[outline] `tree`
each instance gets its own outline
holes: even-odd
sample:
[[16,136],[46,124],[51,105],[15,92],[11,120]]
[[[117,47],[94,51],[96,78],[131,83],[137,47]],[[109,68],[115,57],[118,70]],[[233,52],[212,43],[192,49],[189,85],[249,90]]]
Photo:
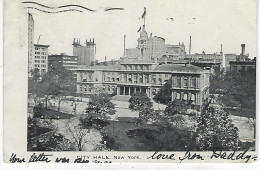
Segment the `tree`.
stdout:
[[204,106],[202,110],[201,116],[198,119],[198,125],[196,131],[197,135],[196,142],[198,146],[199,150],[233,150],[237,149],[238,143],[238,130],[234,125],[229,117],[229,114],[220,109],[215,109],[211,107],[205,106]]
[[44,75],[42,78],[41,82],[39,83],[39,87],[44,95],[45,95],[46,103],[46,108],[47,106],[48,97],[50,96],[53,98],[58,100],[58,111],[60,111],[60,105],[62,98],[62,96],[67,95],[75,95],[76,91],[76,81],[74,77],[73,72],[63,67],[54,67],[45,74]]
[[218,99],[223,105],[228,107],[234,108],[232,107],[240,108],[235,112],[233,112],[233,114],[237,114],[240,116],[246,117],[248,118],[248,122],[250,123],[254,130],[254,139],[255,137],[256,127],[255,123],[256,111],[256,71],[254,70],[248,70],[246,71],[239,72],[235,71],[228,71],[224,74],[225,73],[221,72],[213,76],[212,77],[210,83],[210,89],[216,92],[222,91],[222,93]]
[[134,93],[129,100],[130,106],[129,104],[129,109],[133,111],[138,111],[139,113],[139,118],[140,118],[148,114],[152,111],[153,104],[152,104],[151,100],[145,93],[137,92],[138,93]]
[[89,130],[88,129],[84,129],[82,125],[77,118],[73,118],[75,119],[71,119],[66,123],[66,127],[68,132],[72,137],[73,141],[77,147],[79,151],[82,151],[86,143],[90,141],[87,137],[87,135],[89,132]]
[[171,89],[172,85],[171,83],[171,79],[165,83],[160,89],[158,93],[153,92],[154,96],[155,95],[153,99],[157,102],[160,103],[162,103],[167,104],[170,100],[171,102]]
[[175,100],[171,102],[170,102],[166,108],[164,112],[166,114],[164,115],[171,116],[178,114],[186,114],[188,107],[186,103],[184,101],[180,100]]
[[176,114],[171,117],[171,121],[173,122],[175,127],[178,128],[180,128],[184,125],[185,121],[184,116],[181,114]]
[[115,113],[115,103],[114,105],[111,101],[111,97],[108,94],[102,93],[98,94],[95,94],[91,95],[89,101],[88,106],[86,109],[86,113],[88,113],[88,115],[94,118],[102,119],[106,120],[107,119],[109,115],[114,115]]
[[71,142],[67,139],[61,134],[57,133],[57,129],[51,121],[47,119],[40,119],[28,117],[28,121],[27,142],[27,149],[31,151],[69,151],[71,147]]
[[38,91],[39,93],[39,90],[37,86],[39,81],[40,81],[40,76],[39,69],[37,68],[35,68],[32,73],[32,77],[28,79],[28,93],[31,93],[31,98],[32,96],[35,104],[35,105],[38,104],[39,95]]

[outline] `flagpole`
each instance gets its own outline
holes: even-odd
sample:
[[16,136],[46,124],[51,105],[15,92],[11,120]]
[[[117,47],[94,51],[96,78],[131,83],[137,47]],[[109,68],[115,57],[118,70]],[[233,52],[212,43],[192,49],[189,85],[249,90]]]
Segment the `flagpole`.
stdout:
[[144,26],[145,28],[145,24],[146,14],[146,8],[144,8],[144,14],[145,12],[144,19]]
[[124,59],[126,57],[125,54],[126,51],[125,46],[126,35],[124,35]]
[[145,27],[145,22],[146,14],[144,17],[144,25]]

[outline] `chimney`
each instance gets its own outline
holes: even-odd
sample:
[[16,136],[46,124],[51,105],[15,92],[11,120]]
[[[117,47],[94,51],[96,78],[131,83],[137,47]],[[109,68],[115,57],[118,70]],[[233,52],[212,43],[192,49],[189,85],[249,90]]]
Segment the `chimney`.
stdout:
[[221,45],[221,49],[220,54],[222,54],[223,53],[222,48],[222,43]]
[[189,56],[191,53],[191,35],[190,37],[189,50]]
[[241,54],[244,56],[245,54],[245,44],[241,44],[242,52]]

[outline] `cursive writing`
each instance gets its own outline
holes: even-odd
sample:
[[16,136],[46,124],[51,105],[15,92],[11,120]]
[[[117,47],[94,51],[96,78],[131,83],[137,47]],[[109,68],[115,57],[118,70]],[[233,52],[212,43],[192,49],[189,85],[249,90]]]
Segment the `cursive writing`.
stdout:
[[156,160],[161,159],[166,159],[175,160],[174,156],[176,155],[172,153],[173,154],[161,154],[157,152],[156,152],[151,156],[146,159],[158,159]]
[[240,152],[240,153],[236,155],[236,151],[230,152],[232,153],[228,153],[225,151],[213,151],[213,152],[210,159],[217,158],[229,160],[243,160],[247,163],[250,159],[252,160],[256,160],[257,156],[253,156],[248,154],[246,154],[249,149],[244,150],[246,151]]
[[11,163],[20,163],[25,162],[25,158],[18,158],[17,159],[16,154],[12,153],[12,154],[9,160]]
[[29,160],[29,164],[31,162],[46,162],[47,163],[51,161],[52,160],[48,160],[50,159],[47,157],[52,156],[54,155],[47,155],[43,153],[42,153],[38,155],[35,153],[33,153],[30,158]]
[[204,160],[204,159],[200,154],[194,153],[192,155],[190,151],[187,151],[183,157],[179,157],[180,162],[182,162],[184,160],[191,160],[195,159]]

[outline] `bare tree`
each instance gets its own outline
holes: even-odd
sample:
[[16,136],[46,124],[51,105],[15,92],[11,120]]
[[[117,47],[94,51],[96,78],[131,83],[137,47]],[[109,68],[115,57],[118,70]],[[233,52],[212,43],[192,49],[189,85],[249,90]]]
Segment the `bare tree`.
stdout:
[[75,119],[70,119],[67,123],[66,125],[67,129],[68,133],[69,132],[73,139],[79,151],[82,151],[83,148],[88,141],[89,143],[89,140],[87,138],[87,134],[89,133],[89,129],[84,129],[80,123],[79,122],[78,118],[73,118]]

